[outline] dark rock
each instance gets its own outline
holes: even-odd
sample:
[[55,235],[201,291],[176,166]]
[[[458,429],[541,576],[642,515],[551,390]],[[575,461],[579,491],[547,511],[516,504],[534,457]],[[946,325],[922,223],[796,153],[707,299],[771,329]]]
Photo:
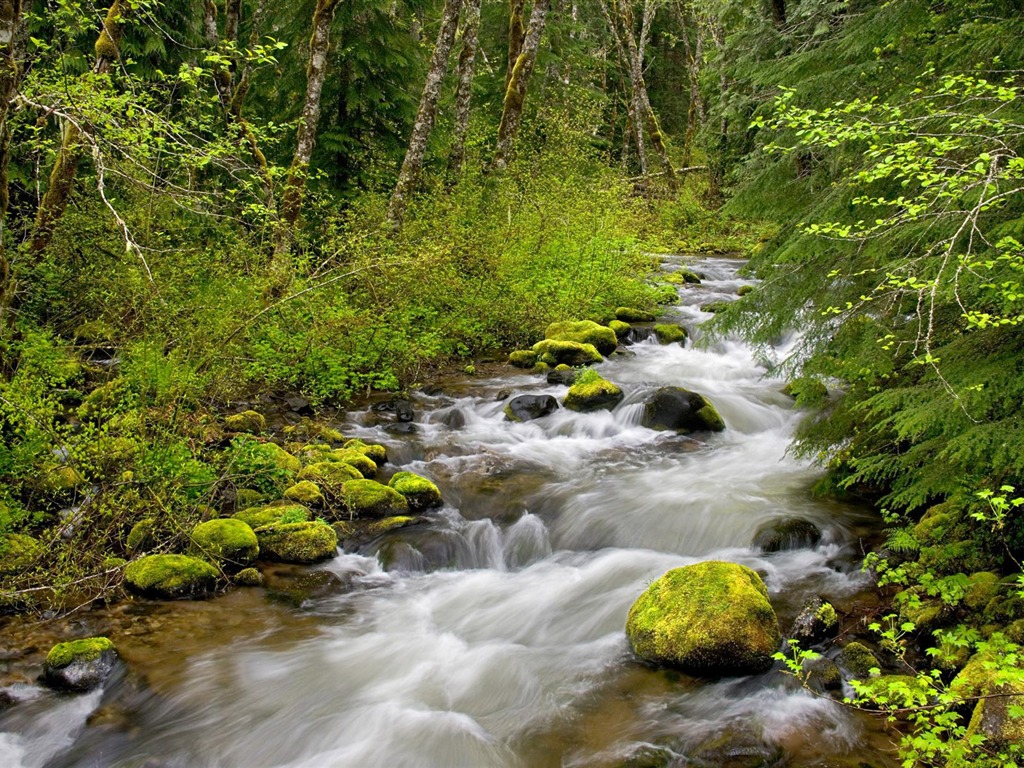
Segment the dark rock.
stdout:
[[790,638],[799,642],[802,648],[818,644],[828,639],[834,638],[838,634],[839,626],[838,617],[834,608],[831,604],[816,598],[808,603],[801,611],[796,618],[789,634]]
[[43,682],[50,687],[59,690],[82,692],[91,690],[103,684],[119,668],[120,660],[114,645],[106,637],[93,637],[58,644],[51,649],[44,664]]
[[509,401],[504,410],[506,420],[514,422],[523,422],[545,417],[559,408],[556,398],[550,395],[520,395]]
[[466,417],[461,408],[452,408],[445,412],[440,417],[441,423],[451,429],[455,430],[463,428],[466,423]]
[[512,393],[509,389],[502,389],[497,392],[495,396],[495,401],[498,402],[504,401],[510,397]]
[[308,400],[300,396],[296,395],[285,398],[284,402],[288,409],[303,416],[313,416],[313,410]]
[[645,403],[641,422],[643,426],[657,430],[674,430],[683,434],[700,431],[723,431],[725,424],[715,407],[703,395],[678,387],[665,387],[659,389],[650,396]]
[[560,366],[547,373],[547,383],[555,385],[562,385],[571,386],[575,381],[579,373],[578,369],[571,368],[567,366]]
[[651,338],[655,335],[652,327],[642,327],[632,326],[623,339],[623,344],[627,345],[631,345],[643,342]]
[[401,435],[413,434],[419,431],[415,423],[408,422],[398,422],[394,423],[388,424],[383,427],[384,431],[390,434]]
[[761,526],[755,534],[752,544],[754,549],[767,553],[811,547],[815,546],[821,539],[822,535],[820,530],[811,522],[798,518],[777,520]]
[[411,405],[408,401],[401,400],[395,402],[395,412],[398,422],[405,423],[412,422],[416,416]]

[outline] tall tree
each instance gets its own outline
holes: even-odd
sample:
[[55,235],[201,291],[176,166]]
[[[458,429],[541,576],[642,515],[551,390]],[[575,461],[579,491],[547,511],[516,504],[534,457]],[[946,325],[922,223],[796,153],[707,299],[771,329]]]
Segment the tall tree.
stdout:
[[511,158],[513,146],[521,124],[522,114],[529,81],[536,63],[541,38],[550,8],[551,0],[535,0],[531,12],[529,25],[521,49],[511,73],[505,93],[496,149],[492,166],[499,171],[507,166]]
[[473,79],[475,68],[475,61],[478,44],[481,13],[481,0],[466,0],[462,36],[462,49],[460,53],[458,65],[458,82],[455,105],[455,119],[451,149],[448,164],[449,170],[455,172],[461,170],[465,156],[465,144],[469,122]]
[[462,0],[446,0],[442,18],[407,151],[391,197],[388,212],[388,221],[393,229],[401,228],[408,196],[420,175],[428,141],[435,122],[441,85],[448,68],[448,64],[457,29]]
[[510,6],[507,61],[505,81],[506,89],[512,77],[515,64],[522,50],[526,33],[526,29],[524,24],[525,0],[509,0]]
[[9,203],[9,173],[11,133],[8,118],[11,104],[17,89],[20,72],[17,51],[17,38],[22,22],[22,0],[1,0],[0,5],[0,313],[6,309],[9,299],[9,279],[10,273],[5,244]]

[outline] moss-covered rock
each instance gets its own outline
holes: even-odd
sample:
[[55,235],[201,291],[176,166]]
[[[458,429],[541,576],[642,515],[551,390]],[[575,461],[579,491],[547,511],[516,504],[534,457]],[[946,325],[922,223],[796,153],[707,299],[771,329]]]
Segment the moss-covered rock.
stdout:
[[851,641],[844,646],[839,656],[839,661],[854,677],[865,678],[869,676],[872,669],[880,668],[880,663],[873,652],[863,644],[857,641]]
[[275,443],[266,443],[261,446],[261,453],[268,458],[281,470],[291,473],[298,473],[302,468],[302,463],[299,458],[287,452],[280,446]]
[[155,518],[144,518],[136,523],[130,530],[126,539],[125,546],[126,552],[133,556],[144,552],[154,547],[157,543],[156,529],[157,525]]
[[283,431],[289,439],[309,443],[313,441],[319,441],[329,444],[335,443],[340,444],[346,441],[343,433],[331,426],[322,422],[307,418],[303,418],[298,424],[286,426]]
[[49,652],[44,663],[43,680],[48,686],[60,690],[83,692],[98,687],[110,676],[119,663],[119,656],[113,642],[105,637],[90,637],[57,644]]
[[258,542],[254,531],[247,523],[235,518],[211,520],[197,525],[193,530],[191,536],[193,553],[227,565],[244,566],[256,559],[259,552]]
[[655,334],[660,344],[665,345],[673,343],[684,343],[688,337],[688,332],[681,326],[674,324],[656,324],[653,328]]
[[378,468],[376,463],[368,456],[359,450],[343,448],[332,451],[327,456],[328,460],[346,464],[357,469],[364,478],[371,478],[376,475]]
[[581,370],[562,364],[549,371],[546,377],[548,383],[552,384],[570,386],[575,382],[581,371]]
[[971,574],[968,579],[968,584],[966,588],[963,601],[964,605],[974,611],[983,610],[992,600],[997,598],[1001,593],[1003,586],[999,575],[990,571],[982,571]]
[[816,408],[825,404],[828,400],[828,391],[826,386],[819,380],[812,377],[800,377],[789,382],[781,389],[782,393],[794,399],[798,407],[809,408]]
[[256,567],[250,567],[240,570],[232,579],[233,583],[238,586],[249,587],[256,587],[263,586],[265,580],[263,575]]
[[283,497],[288,500],[297,502],[306,506],[317,506],[324,503],[324,496],[320,488],[314,483],[308,480],[302,480],[288,488],[283,493]]
[[314,563],[336,556],[337,536],[333,528],[325,523],[318,521],[311,522],[279,523],[258,528],[255,532],[259,541],[261,556],[266,559],[292,563]]
[[351,439],[344,443],[343,448],[350,450],[356,450],[373,461],[378,467],[387,462],[387,451],[385,446],[377,444],[370,444],[358,439]]
[[1024,686],[1000,672],[1000,667],[1007,665],[993,651],[975,654],[950,685],[950,691],[959,698],[990,697],[980,699],[975,706],[968,728],[967,737],[984,736],[986,748],[1002,749],[1014,744],[1024,748],[1024,717],[1013,717],[1012,710],[1024,694]]
[[263,415],[253,410],[247,410],[240,413],[225,417],[224,422],[226,428],[232,431],[253,434],[260,434],[266,430],[266,421]]
[[750,294],[755,290],[754,286],[750,285],[742,285],[737,289],[736,294],[739,298]]
[[219,575],[218,570],[205,561],[187,555],[167,554],[156,554],[145,556],[128,564],[124,573],[125,584],[128,589],[141,595],[163,599],[171,599],[200,596],[209,592],[215,588]]
[[626,323],[645,322],[653,322],[656,317],[653,313],[636,308],[622,306],[615,309],[615,319]]
[[715,302],[709,302],[701,305],[699,310],[709,313],[717,313],[723,311],[728,308],[730,302],[726,301],[719,301]]
[[236,510],[240,510],[252,507],[258,506],[260,502],[265,500],[265,496],[261,491],[245,488],[240,488],[235,491],[234,505]]
[[20,572],[32,566],[45,551],[41,543],[36,539],[28,535],[15,533],[10,533],[0,536],[0,575],[7,575]]
[[299,503],[279,503],[241,510],[231,515],[232,519],[241,521],[254,530],[270,524],[279,522],[286,517],[291,522],[302,522],[307,521],[312,517],[309,509]]
[[732,563],[711,561],[671,570],[652,584],[633,605],[628,615],[626,631],[635,652],[646,661],[677,667],[692,674],[705,675],[739,675],[763,672],[770,668],[781,641],[779,625],[763,582],[752,569]]
[[624,397],[622,390],[616,385],[591,371],[592,375],[580,376],[574,384],[570,387],[563,400],[563,405],[568,409],[581,412],[589,412],[599,410],[612,410]]
[[562,364],[573,366],[582,366],[602,362],[603,358],[593,345],[570,341],[563,341],[546,339],[534,345],[533,350],[537,356],[537,361],[553,367]]
[[516,350],[510,353],[508,360],[509,364],[515,367],[527,369],[533,368],[537,361],[538,353],[532,350]]
[[394,474],[388,485],[406,498],[410,511],[417,512],[429,508],[442,506],[443,502],[439,489],[432,481],[411,472],[404,471]]
[[581,321],[566,321],[553,323],[548,326],[545,332],[545,338],[551,340],[571,341],[591,345],[604,355],[614,352],[619,343],[616,334],[611,328],[589,320]]
[[662,387],[656,391],[645,401],[641,421],[643,426],[657,430],[673,430],[682,434],[704,431],[721,431],[725,429],[724,421],[712,403],[701,394],[678,387]]
[[405,515],[409,510],[409,504],[404,496],[395,489],[372,480],[365,479],[348,481],[342,488],[341,500],[350,516],[380,518]]
[[627,337],[632,327],[629,323],[617,319],[609,322],[607,327],[611,328],[620,342]]
[[839,619],[834,607],[831,603],[825,602],[818,598],[813,598],[801,611],[796,618],[789,634],[790,638],[799,642],[802,647],[814,645],[835,637],[839,630]]
[[330,461],[325,461],[308,465],[298,475],[299,480],[307,480],[315,483],[327,497],[336,498],[340,496],[342,485],[352,480],[363,479],[362,473],[354,467],[344,462]]
[[832,692],[841,690],[843,681],[841,672],[837,664],[826,657],[821,656],[804,662],[803,669],[807,675],[807,679],[811,689],[817,692]]

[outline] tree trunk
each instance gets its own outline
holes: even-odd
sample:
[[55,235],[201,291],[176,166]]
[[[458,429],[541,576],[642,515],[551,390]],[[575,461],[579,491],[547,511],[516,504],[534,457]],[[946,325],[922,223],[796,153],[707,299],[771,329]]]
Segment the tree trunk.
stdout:
[[499,171],[506,168],[511,158],[512,147],[519,130],[529,80],[535,65],[539,49],[540,39],[545,26],[551,0],[535,0],[531,13],[529,25],[521,51],[514,66],[505,94],[501,119],[499,126],[497,146],[493,163],[494,168]]
[[390,225],[395,231],[401,228],[408,196],[419,178],[427,145],[435,122],[442,81],[447,72],[449,59],[454,42],[462,0],[446,0],[441,25],[439,29],[408,148],[391,197],[387,217]]
[[508,42],[508,52],[505,83],[506,90],[511,79],[516,62],[522,50],[526,32],[524,24],[525,0],[510,0],[510,12]]
[[6,250],[6,218],[9,206],[9,181],[8,174],[10,155],[11,133],[8,118],[11,102],[16,92],[20,76],[20,69],[17,54],[17,39],[22,20],[22,0],[0,0],[0,311],[4,316],[11,302],[10,289],[10,270]]
[[772,20],[776,27],[781,29],[785,26],[787,19],[786,0],[770,0],[771,4],[771,8]]
[[[40,203],[30,244],[30,253],[36,257],[47,248],[52,239],[56,227],[65,211],[75,179],[80,153],[81,131],[75,123],[67,122],[63,127],[62,141],[49,180],[49,186]],[[119,58],[120,42],[123,31],[122,19],[128,8],[122,8],[121,0],[115,0],[109,9],[103,23],[103,28],[95,44],[96,59],[91,72],[100,75],[108,74],[113,63]]]
[[330,46],[330,28],[339,0],[317,0],[312,19],[312,31],[310,41],[310,55],[307,71],[307,89],[296,137],[296,147],[285,184],[275,238],[275,247],[271,265],[272,283],[282,289],[290,280],[290,267],[288,263],[294,232],[299,216],[304,195],[308,167],[315,144],[321,106],[321,95],[326,73],[327,58]]
[[461,52],[458,64],[458,84],[455,105],[455,124],[453,130],[453,140],[447,168],[454,173],[461,172],[465,157],[465,144],[469,122],[473,79],[475,68],[475,59],[478,45],[481,10],[481,0],[466,0]]

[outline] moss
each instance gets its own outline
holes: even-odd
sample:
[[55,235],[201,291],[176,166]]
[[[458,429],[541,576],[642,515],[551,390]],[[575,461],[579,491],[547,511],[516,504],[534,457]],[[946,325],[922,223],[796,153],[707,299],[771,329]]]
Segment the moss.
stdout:
[[192,532],[191,537],[194,553],[216,560],[241,565],[247,564],[258,556],[259,550],[257,539],[251,527],[241,520],[229,518],[211,520],[196,526]]
[[508,363],[513,366],[526,369],[531,368],[537,363],[537,353],[532,350],[515,350],[509,354]]
[[934,506],[928,509],[914,528],[914,538],[923,545],[932,545],[943,541],[958,521],[958,516],[950,511],[949,507],[945,504]]
[[571,341],[591,345],[603,355],[609,354],[615,350],[618,345],[618,339],[614,330],[589,320],[581,321],[566,321],[553,323],[548,326],[545,332],[545,338],[551,340]]
[[716,302],[709,302],[701,305],[699,309],[703,312],[712,313],[717,313],[726,310],[730,302],[724,301],[720,301]]
[[682,343],[688,338],[688,332],[681,326],[673,324],[658,324],[653,327],[654,332],[658,339],[659,343],[665,345],[677,342]]
[[235,491],[235,505],[236,509],[245,509],[249,507],[257,506],[259,502],[264,499],[263,493],[257,490],[242,488]]
[[126,540],[126,550],[128,554],[135,555],[145,551],[153,547],[156,542],[155,529],[156,531],[156,521],[152,518],[144,518],[135,524],[130,530]]
[[767,589],[757,574],[747,567],[727,562],[708,561],[670,571],[650,585],[630,609],[627,621],[627,634],[637,655],[649,661],[679,667],[694,674],[750,674],[764,671],[771,667],[781,636],[777,618],[768,599]]
[[358,439],[353,439],[344,443],[343,448],[358,451],[373,461],[378,466],[387,462],[387,451],[385,446],[377,444],[370,444]]
[[59,643],[52,647],[45,660],[46,666],[52,669],[59,669],[65,667],[74,662],[85,662],[97,660],[104,652],[117,650],[114,644],[108,637],[97,636]]
[[852,641],[843,648],[839,658],[843,666],[854,676],[860,678],[865,678],[869,676],[872,669],[879,668],[880,664],[873,652],[860,642]]
[[787,383],[782,389],[782,393],[794,399],[799,407],[815,408],[824,405],[828,400],[828,391],[825,385],[817,379],[810,377],[801,377]]
[[291,439],[301,439],[306,441],[319,440],[325,443],[343,443],[346,439],[342,432],[324,423],[305,418],[297,424],[285,427],[283,433]]
[[655,318],[655,314],[640,309],[622,306],[615,309],[615,317],[617,320],[629,323],[642,322],[652,322]]
[[831,603],[823,602],[816,612],[816,618],[826,627],[831,629],[838,626],[838,616],[834,607]]
[[586,412],[604,409],[611,410],[624,398],[622,390],[618,386],[595,374],[594,376],[581,376],[569,389],[563,401],[563,405],[569,409],[582,412]]
[[674,285],[680,285],[685,283],[684,276],[678,271],[666,273],[663,278],[666,283]]
[[395,474],[389,482],[389,486],[405,497],[411,510],[418,511],[428,508],[441,506],[443,502],[440,492],[436,485],[429,480],[411,472],[402,471]]
[[325,461],[308,465],[298,474],[299,480],[306,480],[316,483],[323,493],[330,497],[337,497],[340,493],[342,486],[347,482],[358,479],[363,479],[362,473],[354,467],[346,463],[331,461]]
[[404,496],[395,489],[372,480],[351,480],[342,487],[342,501],[350,516],[380,518],[406,514],[409,509],[409,504]]
[[44,470],[40,480],[40,488],[49,493],[61,493],[73,490],[85,484],[86,480],[80,471],[73,467],[65,464],[51,466]]
[[264,578],[262,573],[257,569],[253,567],[249,567],[239,571],[233,578],[233,583],[239,586],[257,587],[264,585]]
[[418,518],[409,516],[392,516],[381,520],[372,522],[365,529],[366,534],[370,536],[376,536],[381,535],[390,531],[405,527],[418,521]]
[[755,290],[754,286],[748,285],[744,285],[737,288],[736,294],[739,298],[750,294]]
[[225,427],[231,431],[254,434],[259,434],[265,431],[266,427],[266,421],[263,415],[253,410],[247,410],[240,413],[225,417],[224,421]]
[[145,556],[128,564],[124,572],[125,584],[130,590],[148,596],[168,599],[199,595],[210,591],[215,587],[219,574],[217,570],[207,562],[191,556],[171,554],[156,554]]
[[9,533],[0,537],[0,575],[4,575],[16,573],[26,569],[32,565],[45,551],[41,543],[36,539],[28,535],[15,533]]
[[537,360],[550,366],[555,366],[562,364],[573,366],[579,366],[602,362],[603,358],[593,345],[570,341],[565,341],[546,339],[534,345],[533,350],[537,356]]
[[313,482],[306,480],[302,480],[284,491],[283,495],[285,499],[297,502],[307,506],[317,506],[324,503],[324,497],[319,487]]
[[969,578],[969,583],[965,591],[964,604],[969,608],[976,611],[981,610],[1000,594],[1001,587],[1000,578],[996,573],[989,571],[983,571],[972,574]]
[[375,476],[378,468],[376,463],[370,458],[358,450],[354,449],[346,449],[345,448],[335,450],[328,454],[328,459],[346,464],[358,470],[364,478],[371,478]]
[[276,504],[242,510],[232,515],[232,519],[238,520],[246,524],[254,530],[266,525],[278,522],[285,516],[292,518],[298,516],[304,521],[311,517],[311,513],[305,506],[295,503],[285,504]]
[[274,443],[266,443],[261,446],[261,453],[275,464],[281,470],[292,473],[298,473],[302,468],[302,464],[300,460],[286,451],[280,446]]
[[552,368],[548,363],[544,362],[537,362],[530,371],[533,373],[539,375],[543,375],[549,372]]
[[255,532],[259,541],[261,555],[267,559],[293,563],[314,563],[336,556],[337,536],[332,527],[320,521],[273,524],[259,528]]
[[124,558],[113,556],[107,556],[102,562],[101,566],[103,570],[113,570],[122,568],[129,562]]
[[664,305],[673,304],[678,301],[679,296],[677,287],[669,283],[664,282],[660,282],[652,285],[654,291],[656,304]]
[[629,323],[617,319],[609,322],[608,325],[614,332],[620,341],[628,335],[632,327]]
[[114,411],[131,401],[133,395],[130,384],[125,378],[116,378],[92,390],[84,399],[76,410],[76,414],[81,421],[91,422],[108,416]]
[[707,430],[715,432],[723,431],[726,425],[723,419],[715,407],[709,402],[704,406],[696,411],[697,418],[701,420]]

